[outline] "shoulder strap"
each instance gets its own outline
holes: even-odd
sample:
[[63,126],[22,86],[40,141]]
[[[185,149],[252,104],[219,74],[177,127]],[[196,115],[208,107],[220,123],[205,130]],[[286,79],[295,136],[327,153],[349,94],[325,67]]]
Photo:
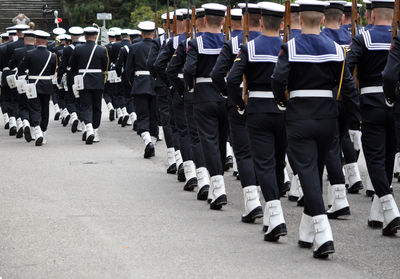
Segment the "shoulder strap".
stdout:
[[75,45],[71,44],[70,46],[72,49],[73,51],[75,49]]
[[339,86],[337,96],[337,100],[339,100],[342,86],[344,72],[345,68],[346,58],[346,49],[345,47],[341,47],[343,48],[344,56],[344,61],[343,61],[341,74]]
[[124,45],[124,47],[128,54],[129,54],[129,47],[126,45]]
[[84,77],[86,73],[86,69],[87,71],[89,67],[93,57],[95,50],[97,46],[97,45],[96,43],[92,51],[87,64],[85,71],[83,74],[83,78]]
[[[50,61],[52,54],[49,50],[49,56],[46,62],[46,63],[38,76],[39,77],[41,77],[48,65]],[[38,78],[35,82],[35,85],[38,83],[39,79]]]

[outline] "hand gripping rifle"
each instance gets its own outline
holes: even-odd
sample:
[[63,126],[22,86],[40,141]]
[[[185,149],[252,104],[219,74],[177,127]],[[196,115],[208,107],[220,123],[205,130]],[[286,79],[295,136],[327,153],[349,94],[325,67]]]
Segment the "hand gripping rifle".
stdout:
[[191,16],[191,26],[192,30],[191,31],[190,38],[193,39],[196,37],[196,8],[193,2],[192,4],[192,8],[191,6],[192,11]]
[[291,24],[291,11],[290,0],[285,0],[285,7],[284,26],[284,33],[283,42],[286,43],[290,40]]
[[226,17],[224,26],[224,30],[225,36],[227,41],[231,39],[231,8],[230,1],[228,1],[227,8]]
[[[243,15],[242,14],[243,20],[243,42],[241,43],[246,44],[249,40],[249,18],[248,5],[248,1],[246,1],[245,11]],[[247,79],[245,73],[243,76],[243,80],[242,97],[244,102],[245,108],[247,105],[248,98],[247,85]]]

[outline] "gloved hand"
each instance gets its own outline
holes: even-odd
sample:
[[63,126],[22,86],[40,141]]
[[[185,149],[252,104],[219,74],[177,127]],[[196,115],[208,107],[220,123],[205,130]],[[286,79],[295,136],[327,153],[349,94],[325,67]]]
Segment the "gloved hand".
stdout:
[[358,151],[360,150],[362,145],[361,140],[361,135],[362,135],[361,131],[357,130],[349,130],[349,134],[350,138],[353,143],[355,150]]

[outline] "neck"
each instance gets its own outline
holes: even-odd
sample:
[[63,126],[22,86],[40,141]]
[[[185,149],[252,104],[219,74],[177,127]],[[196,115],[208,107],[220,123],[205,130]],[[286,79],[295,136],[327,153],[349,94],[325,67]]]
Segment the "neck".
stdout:
[[279,35],[279,30],[272,30],[262,29],[262,35],[270,37],[278,37]]
[[27,46],[30,45],[34,45],[34,43],[28,42],[24,44]]
[[375,20],[374,25],[392,25],[392,21],[390,20],[391,21],[387,20]]
[[206,26],[206,31],[204,32],[215,33],[221,33],[221,30],[219,26],[216,27]]
[[249,31],[261,32],[260,31],[260,27],[249,27]]
[[36,46],[38,47],[48,47],[44,44],[40,44],[38,45]]
[[340,28],[340,24],[336,22],[328,22],[326,20],[324,24],[326,28],[334,29],[338,29]]
[[320,33],[320,28],[319,26],[315,26],[311,27],[302,25],[301,28],[302,35],[303,34],[310,34],[319,35]]

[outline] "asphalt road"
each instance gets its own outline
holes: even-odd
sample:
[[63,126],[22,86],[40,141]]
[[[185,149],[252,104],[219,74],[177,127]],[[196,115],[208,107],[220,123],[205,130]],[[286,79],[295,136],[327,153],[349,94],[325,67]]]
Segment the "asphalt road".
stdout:
[[[0,192],[0,275],[1,279],[29,278],[221,278],[400,278],[400,237],[383,237],[380,230],[371,230],[366,226],[371,202],[363,193],[349,196],[352,215],[345,219],[332,221],[336,252],[329,260],[319,260],[313,259],[311,250],[300,249],[297,245],[298,230],[302,209],[283,197],[282,203],[289,234],[277,243],[263,242],[262,220],[255,224],[244,224],[240,222],[243,199],[240,185],[229,171],[225,174],[229,204],[221,211],[211,211],[205,202],[196,201],[196,193],[183,192],[183,183],[178,182],[175,175],[166,175],[166,150],[164,142],[159,142],[156,147],[156,157],[149,160],[143,159],[143,142],[129,127],[122,128],[108,121],[105,113],[100,131],[101,142],[88,147],[80,140],[81,134],[71,134],[70,130],[51,120],[47,137],[49,143],[41,148],[9,136],[8,131],[0,130],[1,177]],[[393,183],[396,197],[400,196],[399,183]],[[362,175],[365,176],[365,164],[360,160]]]

